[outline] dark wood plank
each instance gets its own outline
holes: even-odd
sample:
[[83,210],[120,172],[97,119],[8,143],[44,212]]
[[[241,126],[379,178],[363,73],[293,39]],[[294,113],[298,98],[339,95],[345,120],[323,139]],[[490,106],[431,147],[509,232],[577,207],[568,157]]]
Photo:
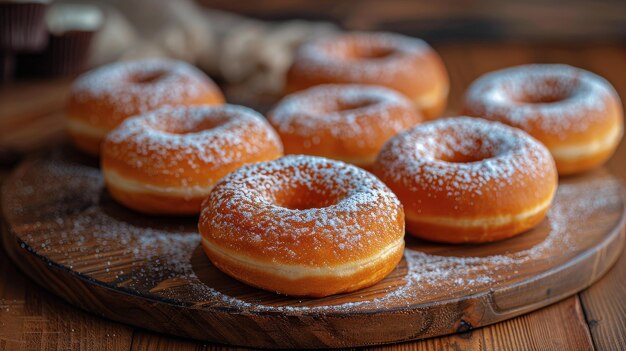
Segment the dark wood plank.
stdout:
[[[9,259],[1,242],[0,245],[0,351],[45,350],[73,350],[86,351],[90,350],[125,351],[130,349],[133,331],[131,327],[112,322],[79,310],[47,292],[24,275]],[[0,186],[8,173],[6,170],[0,169]],[[5,225],[0,216],[0,228]]]
[[82,351],[93,350],[129,350],[133,331],[130,327],[109,321],[89,314],[73,307],[47,292],[35,284],[18,271],[3,252],[0,256],[0,350],[14,351],[19,350],[78,350]]
[[207,346],[201,343],[162,335],[151,332],[148,332],[140,330],[136,330],[133,336],[131,351],[153,351],[157,350],[162,351],[205,351]]
[[586,317],[597,350],[613,350],[617,351],[626,349],[626,253],[623,253],[620,259],[609,273],[595,284],[580,294]]
[[[580,297],[594,341],[597,350],[626,350],[626,251],[612,270],[596,284],[581,293]],[[614,86],[624,101],[626,97],[626,71],[623,66],[626,61],[626,51],[611,47],[599,46],[593,49],[585,50],[581,53],[590,69],[606,77]],[[608,162],[607,167],[624,182],[626,182],[626,143],[624,139],[613,158]]]
[[468,331],[463,333],[411,343],[374,347],[365,349],[371,351],[390,351],[394,350],[413,351],[453,350],[480,351],[516,351],[520,350],[555,351],[576,351],[593,349],[592,341],[577,297],[574,296],[535,312],[487,327]]

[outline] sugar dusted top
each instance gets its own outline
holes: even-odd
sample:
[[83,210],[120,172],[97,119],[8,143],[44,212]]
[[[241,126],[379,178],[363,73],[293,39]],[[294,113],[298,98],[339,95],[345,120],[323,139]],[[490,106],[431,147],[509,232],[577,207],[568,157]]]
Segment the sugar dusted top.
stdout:
[[373,84],[390,87],[412,97],[417,94],[429,91],[447,81],[447,75],[440,59],[431,47],[423,40],[398,34],[378,32],[378,33],[356,32],[322,38],[302,45],[296,54],[293,64],[287,76],[288,85],[295,90],[325,83],[350,83]]
[[430,46],[423,40],[394,33],[379,32],[377,33],[355,32],[328,37],[324,37],[310,43],[304,44],[299,51],[300,58],[307,59],[321,63],[325,62],[329,64],[335,63],[338,58],[342,58],[347,60],[352,59],[360,61],[353,63],[365,64],[378,62],[378,60],[390,60],[403,54],[410,55],[421,55],[431,50]]
[[287,156],[277,160],[245,166],[227,176],[218,183],[204,204],[199,225],[207,239],[231,250],[242,251],[264,260],[314,266],[323,266],[328,263],[371,256],[374,252],[402,238],[404,234],[404,215],[398,199],[381,181],[371,174],[359,168],[340,162],[312,156]]
[[130,118],[108,135],[103,148],[103,159],[117,161],[151,179],[160,177],[176,179],[184,183],[188,177],[201,177],[210,182],[216,182],[223,174],[217,170],[233,167],[259,159],[264,160],[273,158],[277,154],[282,153],[282,146],[278,137],[267,121],[258,113],[245,107],[230,105],[222,106],[167,107],[136,117]]
[[323,131],[330,133],[333,138],[356,137],[362,138],[364,144],[371,141],[376,141],[382,129],[389,129],[390,133],[394,134],[418,123],[421,119],[412,102],[402,95],[388,88],[367,85],[345,84],[330,84],[315,87],[289,96],[282,100],[270,114],[269,120],[279,133],[292,134],[304,137],[312,137],[319,134]]
[[424,191],[434,196],[441,194],[462,210],[459,206],[466,205],[470,214],[480,208],[480,198],[493,200],[494,196],[503,201],[515,201],[515,199],[506,199],[507,188],[525,188],[530,192],[539,185],[553,182],[555,175],[554,162],[548,150],[541,144],[523,131],[499,123],[476,118],[458,117],[443,119],[423,124],[402,133],[390,140],[383,148],[378,158],[376,170],[383,180],[401,184],[408,191]]
[[103,108],[114,126],[126,117],[146,112],[167,105],[194,104],[203,102],[209,104],[223,101],[223,97],[214,83],[201,71],[185,62],[167,59],[147,59],[109,64],[86,73],[79,77],[71,88],[71,95],[68,114],[86,114],[88,119],[95,124],[102,123],[100,116],[93,112]]
[[559,64],[533,64],[509,68],[489,73],[476,80],[468,90],[465,101],[466,111],[473,115],[498,120],[534,133],[538,128],[543,133],[562,139],[566,138],[568,134],[587,131],[591,125],[602,122],[607,113],[607,105],[609,100],[619,99],[613,87],[603,78],[590,72],[571,66]]

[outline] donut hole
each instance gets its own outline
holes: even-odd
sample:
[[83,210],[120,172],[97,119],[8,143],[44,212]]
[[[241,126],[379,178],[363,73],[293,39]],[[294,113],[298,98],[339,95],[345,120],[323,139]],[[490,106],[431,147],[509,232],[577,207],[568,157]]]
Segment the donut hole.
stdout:
[[347,113],[372,106],[380,103],[374,99],[366,97],[342,96],[341,90],[336,90],[337,95],[324,95],[306,103],[306,109],[310,115],[317,116],[322,116],[335,113]]
[[449,154],[440,155],[439,159],[446,162],[451,163],[466,163],[479,162],[494,157],[494,153],[473,153],[457,152],[453,152]]
[[371,60],[384,59],[394,54],[395,50],[391,48],[385,47],[377,47],[359,46],[355,46],[352,53],[352,57],[356,59],[362,59]]
[[363,100],[351,101],[339,100],[334,107],[332,112],[345,112],[359,109],[368,107],[377,103],[372,100],[361,99]]
[[[320,209],[335,205],[344,199],[349,195],[349,190],[344,186],[337,184],[334,178],[329,177],[328,173],[317,170],[312,170],[305,168],[288,168],[271,175],[266,178],[267,183],[258,186],[266,191],[263,191],[262,196],[268,202],[280,207],[292,210]],[[281,186],[276,186],[276,184],[281,184]]]
[[376,45],[374,43],[366,42],[339,42],[328,48],[328,53],[332,56],[348,61],[359,60],[380,60],[385,59],[395,54],[396,50],[392,47]]
[[500,152],[499,147],[495,144],[486,136],[482,137],[478,135],[476,138],[464,139],[451,138],[446,140],[442,145],[442,149],[437,151],[437,159],[450,163],[467,163],[480,162],[497,156]]
[[153,129],[164,133],[182,135],[193,134],[216,128],[228,122],[230,120],[225,116],[219,116],[216,118],[192,118],[192,116],[186,115],[187,118],[178,118],[174,116],[169,116],[165,115],[152,121],[148,122],[148,126]]
[[281,189],[279,192],[274,194],[274,204],[278,206],[292,210],[304,210],[329,207],[338,203],[343,198],[342,194],[331,191],[325,186],[296,185],[291,187]]
[[309,191],[310,192],[302,193],[303,192],[294,193],[293,196],[287,196],[280,199],[276,204],[282,207],[293,210],[303,210],[319,208],[323,208],[331,206],[338,202],[336,198],[325,196],[321,194]]
[[532,79],[517,87],[510,87],[507,89],[514,100],[520,103],[533,104],[543,104],[558,103],[571,97],[574,93],[577,84],[577,80],[570,80],[553,78],[551,79]]
[[131,82],[138,84],[152,84],[160,80],[165,76],[166,76],[167,72],[163,70],[150,70],[143,72],[137,73],[131,77]]
[[164,128],[162,131],[172,134],[177,134],[181,135],[198,133],[204,131],[208,130],[213,129],[225,123],[226,121],[205,120],[189,125],[173,125],[168,128]]

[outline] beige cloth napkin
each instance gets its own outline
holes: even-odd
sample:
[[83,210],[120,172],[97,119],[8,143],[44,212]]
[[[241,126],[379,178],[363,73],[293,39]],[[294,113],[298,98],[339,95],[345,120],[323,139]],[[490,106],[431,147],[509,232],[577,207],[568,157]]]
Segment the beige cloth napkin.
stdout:
[[105,10],[105,23],[93,42],[90,62],[93,67],[110,61],[152,57],[167,57],[185,60],[205,70],[213,77],[222,80],[228,85],[256,94],[280,94],[284,87],[284,77],[296,49],[302,41],[336,32],[337,28],[332,24],[301,21],[291,21],[280,23],[272,23],[251,19],[225,12],[203,8],[189,0],[174,1],[160,0],[113,0],[97,4]]

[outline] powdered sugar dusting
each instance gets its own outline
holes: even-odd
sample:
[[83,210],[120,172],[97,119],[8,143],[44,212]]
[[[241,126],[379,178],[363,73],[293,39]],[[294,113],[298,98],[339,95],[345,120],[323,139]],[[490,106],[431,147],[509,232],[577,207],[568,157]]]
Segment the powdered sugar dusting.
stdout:
[[[376,168],[384,178],[396,183],[400,182],[409,189],[415,190],[423,188],[440,191],[448,191],[448,196],[458,196],[463,194],[482,195],[486,185],[502,188],[509,186],[522,176],[532,179],[545,177],[538,165],[553,164],[550,154],[544,146],[522,131],[502,124],[481,119],[465,117],[457,117],[438,120],[423,124],[402,133],[390,140],[383,148],[377,160]],[[469,162],[448,162],[455,158],[465,159],[470,158]],[[479,156],[479,161],[470,159]]]
[[349,137],[357,137],[364,141],[360,147],[381,147],[371,143],[379,143],[381,134],[387,133],[393,135],[420,122],[421,118],[413,103],[402,95],[388,88],[364,85],[334,85],[330,84],[313,87],[303,92],[292,94],[281,101],[269,115],[270,122],[280,134],[294,135],[298,137],[311,148],[325,141],[319,136],[328,133],[334,138],[339,139]]
[[574,228],[584,222],[596,213],[602,212],[622,205],[622,191],[618,181],[602,179],[585,183],[586,191],[591,201],[580,201],[581,192],[580,185],[562,185],[557,192],[557,199],[548,214],[549,232],[543,241],[528,249],[512,253],[505,253],[481,257],[461,257],[427,254],[414,249],[409,245],[405,251],[407,270],[404,280],[404,285],[392,288],[382,297],[360,300],[357,291],[355,298],[356,302],[343,303],[336,305],[312,306],[303,305],[281,306],[270,306],[251,303],[214,291],[206,290],[220,298],[222,302],[235,305],[239,308],[266,311],[322,311],[326,310],[339,311],[353,308],[357,306],[370,308],[397,307],[409,302],[431,297],[433,289],[450,293],[449,298],[467,295],[490,289],[515,279],[519,271],[545,260],[563,260],[558,254],[577,251],[582,239],[571,235],[576,232]]
[[586,131],[592,123],[605,117],[609,99],[619,99],[612,85],[603,78],[590,72],[567,65],[555,64],[536,64],[513,67],[489,73],[476,80],[468,89],[465,100],[465,110],[471,115],[493,119],[527,130],[540,126],[542,132],[565,140],[569,133]]
[[198,172],[207,172],[207,168],[216,169],[238,165],[282,153],[282,146],[278,136],[266,120],[258,113],[245,107],[230,105],[220,106],[167,107],[128,119],[108,135],[102,148],[103,160],[114,159],[124,163],[150,176],[172,176],[184,182],[186,175],[191,174],[195,177]]
[[[371,255],[376,248],[386,247],[402,237],[404,230],[402,207],[394,194],[379,180],[371,174],[359,168],[340,162],[312,156],[287,156],[277,160],[245,166],[227,176],[216,186],[203,206],[199,228],[205,228],[205,235],[212,241],[236,251],[254,241],[254,247],[249,248],[252,256],[266,257],[270,254],[277,262],[284,261],[317,266],[324,263],[327,257],[338,258],[351,258]],[[301,199],[313,199],[303,203]],[[314,249],[314,254],[306,253]]]
[[[459,257],[440,250],[438,254],[427,253],[428,245],[408,238],[404,261],[394,274],[400,279],[382,281],[376,286],[334,299],[288,299],[269,293],[262,293],[237,295],[237,291],[246,290],[242,285],[216,273],[199,249],[199,236],[195,230],[196,219],[162,219],[133,213],[116,204],[103,190],[103,182],[98,169],[55,156],[53,161],[37,161],[8,180],[4,189],[3,208],[7,220],[32,251],[50,258],[54,263],[78,272],[105,285],[137,294],[172,299],[172,304],[183,298],[185,304],[193,304],[198,308],[226,308],[234,311],[262,311],[286,313],[351,311],[356,307],[374,310],[403,307],[408,303],[428,302],[434,290],[450,299],[488,291],[529,277],[521,272],[535,271],[539,274],[547,261],[562,265],[591,246],[586,234],[588,230],[610,230],[615,223],[601,223],[594,219],[601,213],[617,219],[623,212],[623,190],[618,181],[608,175],[596,174],[561,183],[546,220],[537,230],[546,232],[533,247],[512,252],[498,251],[498,246],[482,246],[484,254],[473,257]],[[537,236],[534,231],[517,238],[525,240]]]
[[[73,85],[71,91],[72,98],[79,104],[88,101],[100,101],[113,109],[112,119],[117,119],[149,111],[165,105],[180,105],[192,101],[209,92],[220,95],[219,91],[213,82],[202,72],[193,66],[181,61],[166,59],[145,59],[147,60],[131,61],[109,64],[84,74],[77,79]],[[97,122],[102,116],[88,116],[93,122]]]
[[[294,61],[300,71],[313,76],[320,73],[339,75],[352,82],[373,81],[384,79],[388,77],[395,77],[408,67],[412,68],[416,58],[421,58],[432,53],[431,47],[424,40],[393,33],[363,33],[355,32],[338,36],[325,37],[303,45],[297,53]],[[345,58],[346,53],[356,53],[357,58],[361,52],[366,54],[358,60]],[[367,53],[385,52],[385,57],[378,57],[368,58]]]

